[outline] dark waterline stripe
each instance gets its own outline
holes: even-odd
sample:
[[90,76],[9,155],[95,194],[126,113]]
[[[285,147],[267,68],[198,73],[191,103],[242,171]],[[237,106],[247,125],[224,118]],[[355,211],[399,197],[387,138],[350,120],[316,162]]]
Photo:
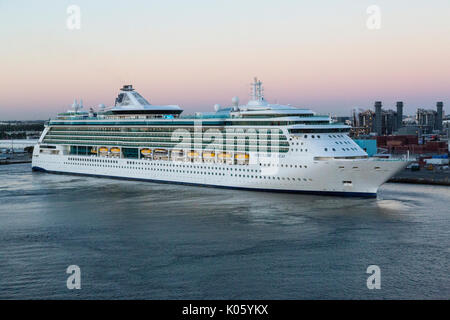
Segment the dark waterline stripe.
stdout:
[[42,172],[57,174],[63,174],[85,176],[89,176],[103,178],[110,178],[124,180],[141,181],[145,182],[160,183],[194,186],[228,189],[269,192],[282,193],[307,194],[314,195],[323,195],[345,197],[376,198],[377,194],[375,193],[353,192],[320,191],[298,190],[286,190],[257,188],[235,187],[214,185],[206,184],[183,182],[171,181],[163,180],[149,179],[126,177],[111,176],[107,175],[102,175],[82,173],[73,173],[47,170],[33,165],[32,170]]

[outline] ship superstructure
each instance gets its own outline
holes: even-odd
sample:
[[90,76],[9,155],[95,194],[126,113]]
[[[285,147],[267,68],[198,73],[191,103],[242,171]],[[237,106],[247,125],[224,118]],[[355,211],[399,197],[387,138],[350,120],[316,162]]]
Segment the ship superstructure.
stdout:
[[231,107],[214,106],[214,111],[183,116],[183,110],[177,105],[152,105],[129,85],[123,86],[112,107],[101,106],[96,110],[83,111],[82,105],[75,102],[70,111],[60,114],[47,124],[33,152],[32,169],[58,173],[68,173],[220,187],[245,189],[364,196],[376,196],[378,188],[394,174],[406,166],[408,162],[400,160],[371,158],[348,136],[349,126],[332,122],[329,116],[316,115],[312,110],[298,108],[288,105],[272,104],[265,100],[261,81],[254,79],[250,101],[242,106],[237,98],[233,98]]

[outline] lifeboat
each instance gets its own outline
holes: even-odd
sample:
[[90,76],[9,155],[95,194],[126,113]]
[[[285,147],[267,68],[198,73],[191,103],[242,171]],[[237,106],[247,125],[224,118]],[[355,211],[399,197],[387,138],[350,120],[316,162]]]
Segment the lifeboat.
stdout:
[[249,159],[249,155],[247,154],[236,154],[235,157],[235,159],[242,160],[247,160]]
[[104,147],[100,147],[102,148],[99,148],[99,152],[102,153],[107,153],[108,152],[108,148]]
[[152,150],[150,149],[146,149],[148,148],[144,149],[141,150],[141,154],[143,154],[145,156],[150,156],[152,154]]
[[218,156],[219,158],[226,159],[231,158],[231,154],[230,153],[222,152],[223,153],[219,153]]
[[179,149],[176,149],[172,150],[172,156],[175,156],[182,157],[184,153],[183,150]]
[[95,148],[91,149],[91,153],[96,154],[97,153],[97,149],[93,149]]
[[203,152],[203,157],[206,158],[213,158],[215,157],[215,153],[213,152]]
[[114,154],[119,153],[120,153],[120,148],[116,147],[114,147],[110,149],[111,153],[116,153]]
[[154,149],[154,153],[157,154],[162,155],[166,155],[168,154],[168,150],[166,149]]
[[193,157],[198,157],[199,155],[199,153],[195,151],[191,151],[189,152],[188,153],[188,157],[195,158]]

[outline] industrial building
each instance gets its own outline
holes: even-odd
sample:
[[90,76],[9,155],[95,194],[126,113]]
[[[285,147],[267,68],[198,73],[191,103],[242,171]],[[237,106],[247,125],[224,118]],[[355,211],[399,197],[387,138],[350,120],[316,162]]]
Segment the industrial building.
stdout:
[[440,133],[443,129],[443,103],[438,101],[436,110],[427,110],[419,108],[416,113],[416,118],[417,124],[422,134]]
[[397,102],[397,106],[396,110],[382,110],[382,101],[377,101],[375,104],[375,111],[370,110],[366,110],[353,115],[353,135],[356,136],[372,134],[381,135],[387,135],[392,134],[397,131],[402,127],[403,109],[403,102]]
[[354,112],[352,118],[352,135],[355,137],[366,135],[375,135],[379,136],[396,134],[399,135],[419,135],[437,133],[442,133],[444,116],[443,107],[443,102],[437,102],[436,106],[436,110],[427,110],[419,108],[416,113],[415,122],[403,123],[403,102],[399,100],[396,104],[396,110],[383,110],[381,101],[375,101],[375,112],[369,109],[358,113]]

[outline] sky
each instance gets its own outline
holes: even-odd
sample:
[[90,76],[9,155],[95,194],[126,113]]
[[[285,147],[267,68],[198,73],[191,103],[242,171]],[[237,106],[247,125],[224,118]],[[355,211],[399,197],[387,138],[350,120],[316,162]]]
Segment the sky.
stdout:
[[[248,100],[252,79],[256,76],[263,81],[266,101],[313,109],[317,113],[348,116],[353,108],[373,108],[374,101],[381,100],[385,108],[395,108],[395,101],[404,101],[406,114],[413,114],[418,107],[435,108],[436,101],[444,101],[444,109],[450,110],[450,0],[444,0],[314,0],[161,0],[157,1],[13,0],[0,0],[0,120],[48,119],[69,108],[75,99],[83,99],[84,106],[112,105],[121,85],[130,84],[153,104],[178,104],[188,113],[199,111],[213,111],[214,104],[229,105],[233,96],[238,96],[243,104]],[[80,29],[69,29],[66,21],[74,17],[66,10],[71,4],[80,8]],[[381,15],[375,16],[368,8],[376,5]]]

